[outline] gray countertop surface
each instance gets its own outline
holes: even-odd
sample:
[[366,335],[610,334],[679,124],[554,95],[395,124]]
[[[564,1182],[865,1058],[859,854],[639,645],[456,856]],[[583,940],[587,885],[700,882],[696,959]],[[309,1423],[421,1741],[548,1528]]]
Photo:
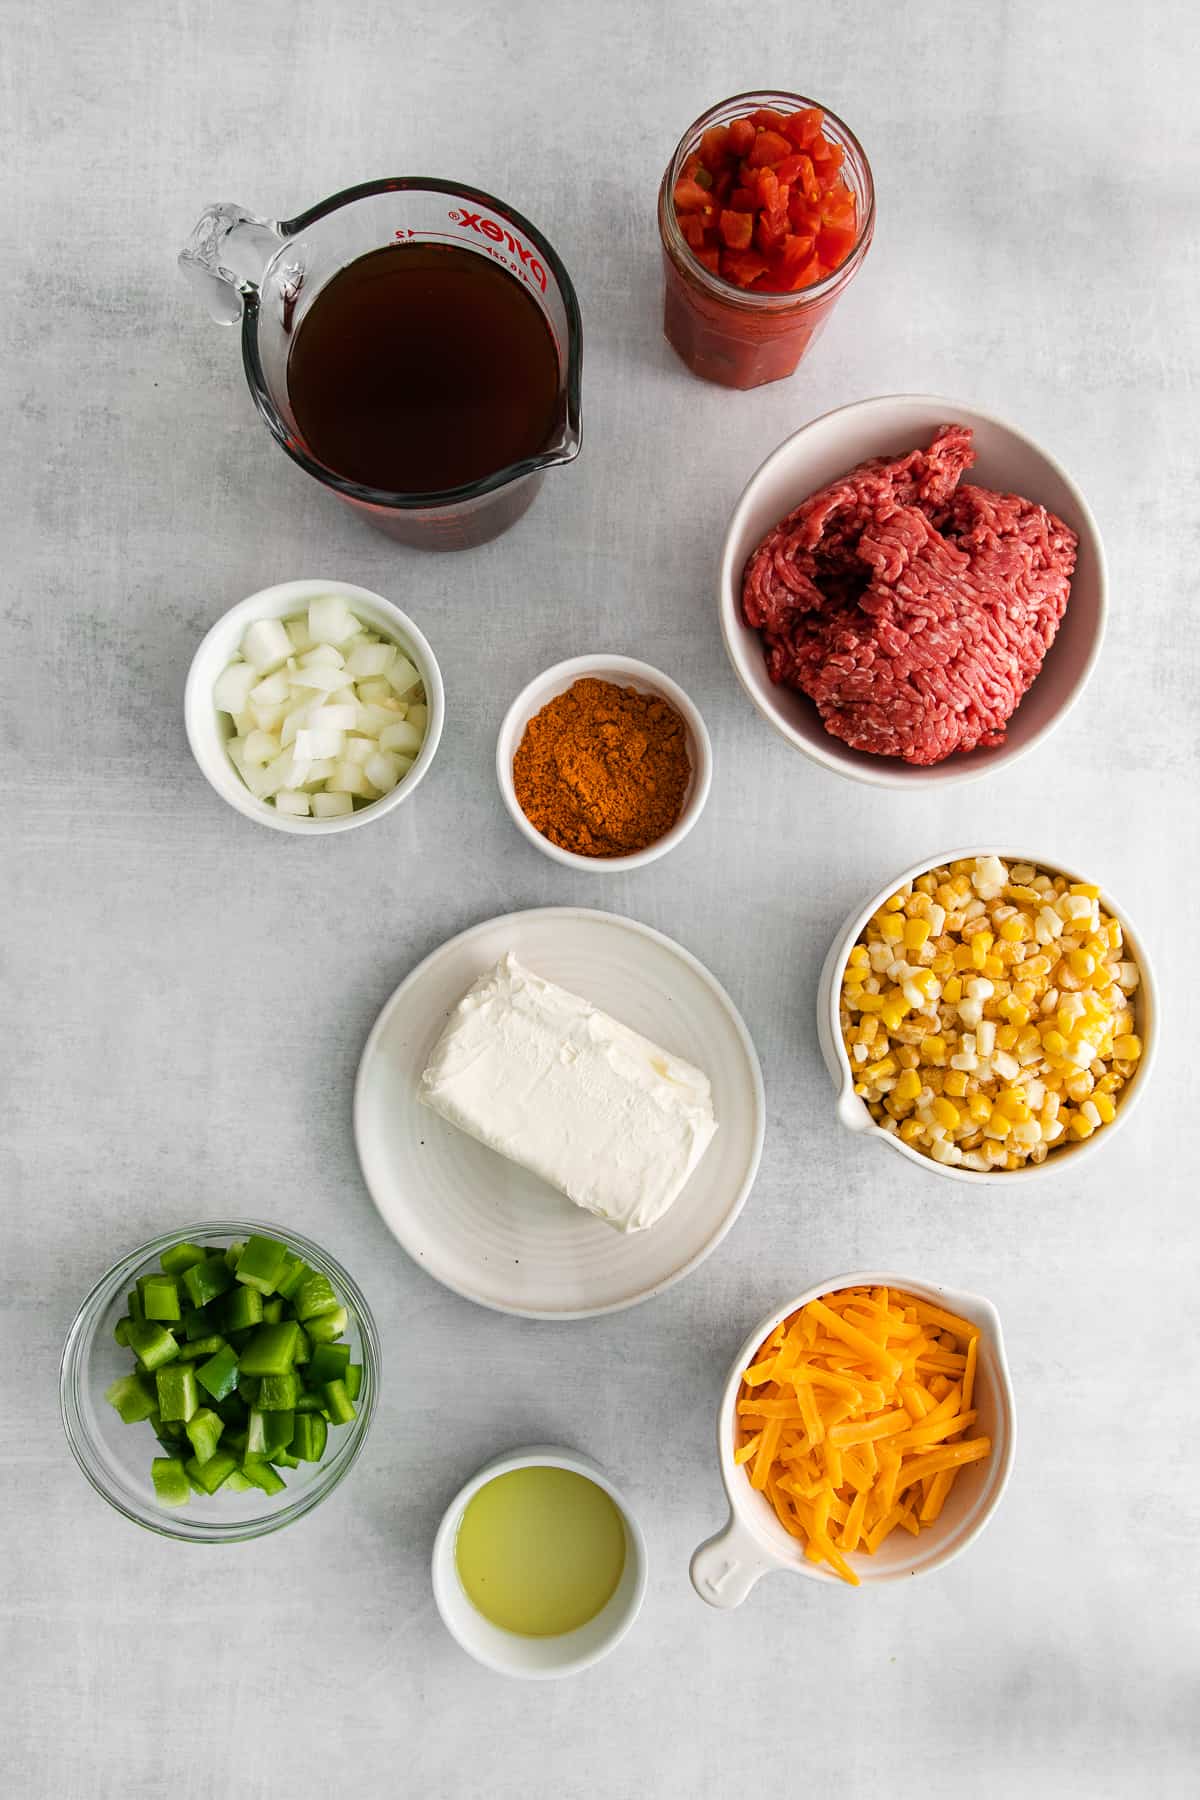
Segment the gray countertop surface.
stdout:
[[[4,799],[0,1173],[4,1427],[0,1437],[0,1657],[5,1791],[15,1796],[681,1796],[774,1792],[1111,1795],[1193,1793],[1200,1739],[1195,1177],[1197,636],[1190,619],[1197,561],[1196,44],[1186,5],[833,6],[504,4],[3,4],[0,127],[6,579],[0,600]],[[736,1229],[691,1278],[640,1310],[554,1326],[483,1312],[430,1282],[394,1244],[361,1183],[351,1133],[350,1086],[368,1027],[400,978],[448,935],[497,912],[563,902],[622,911],[678,938],[725,982],[758,1044],[769,1104],[762,1172]],[[894,795],[834,778],[796,754],[750,709],[723,656],[714,603],[714,564],[729,507],[761,457],[803,421],[851,399],[900,390],[951,395],[1012,419],[1059,456],[1091,500],[1110,557],[1111,628],[1088,694],[1052,739],[1014,770],[934,796]],[[359,179],[411,171],[449,173],[508,197],[547,231],[575,277],[587,326],[583,450],[508,537],[455,558],[406,551],[359,524],[273,447],[251,408],[234,335],[207,322],[173,265],[201,205],[218,197],[284,217]],[[1096,872],[1154,945],[1168,1010],[1153,1091],[1105,1155],[1032,1188],[967,1194],[838,1129],[812,1026],[816,972],[849,906],[923,853],[974,840],[1012,841]],[[55,1391],[61,1343],[83,1292],[123,1250],[198,1215],[275,1215],[330,1246],[367,1288],[386,1347],[385,1391],[362,1461],[332,1499],[289,1532],[220,1553],[142,1534],[96,1498],[67,1454]],[[876,1264],[987,1293],[1004,1319],[1020,1418],[1017,1467],[1004,1504],[971,1554],[931,1579],[855,1594],[771,1576],[731,1615],[703,1608],[686,1577],[691,1549],[724,1518],[712,1423],[730,1358],[756,1318],[815,1280]],[[450,706],[442,751],[422,792],[378,827],[308,844],[255,827],[220,802],[193,765],[182,730],[182,683],[198,638],[235,599],[281,579],[334,575],[386,593],[417,618],[441,658]],[[692,380],[662,340],[654,191],[679,130],[718,97],[775,80],[826,99],[861,132],[879,183],[875,247],[810,361],[792,381],[738,395]],[[435,1615],[427,1567],[438,1516],[460,1482],[493,1453],[532,1438],[588,1450],[633,1497],[652,1555],[645,1613],[617,1656],[566,1684],[506,1683],[463,1657]],[[676,854],[634,875],[573,876],[521,840],[499,804],[491,758],[507,701],[542,666],[590,648],[637,654],[675,675],[706,714],[717,760],[707,814]]]

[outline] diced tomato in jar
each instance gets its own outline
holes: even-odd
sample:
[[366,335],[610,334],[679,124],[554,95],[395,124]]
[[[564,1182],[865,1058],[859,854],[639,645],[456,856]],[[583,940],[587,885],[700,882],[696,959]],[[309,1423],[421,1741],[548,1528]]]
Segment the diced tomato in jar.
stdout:
[[811,106],[788,115],[771,108],[760,108],[725,125],[709,127],[686,160],[673,192],[674,209],[684,240],[701,264],[737,287],[786,294],[824,280],[845,262],[857,243],[860,222],[856,197],[842,178],[843,148],[825,135],[823,110]]

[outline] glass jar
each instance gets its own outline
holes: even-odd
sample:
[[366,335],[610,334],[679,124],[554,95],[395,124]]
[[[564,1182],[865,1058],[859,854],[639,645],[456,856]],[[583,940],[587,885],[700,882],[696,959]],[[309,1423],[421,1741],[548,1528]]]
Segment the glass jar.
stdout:
[[820,104],[795,93],[756,90],[731,97],[708,110],[684,132],[663,178],[657,202],[665,280],[664,332],[668,340],[694,375],[731,387],[745,390],[790,376],[819,333],[837,301],[860,267],[872,240],[875,221],[874,183],[866,154],[847,124],[823,108],[825,135],[845,151],[840,175],[856,196],[858,237],[846,260],[828,276],[797,292],[773,293],[738,288],[701,264],[682,235],[673,204],[674,188],[684,164],[705,131],[766,107],[788,114]]

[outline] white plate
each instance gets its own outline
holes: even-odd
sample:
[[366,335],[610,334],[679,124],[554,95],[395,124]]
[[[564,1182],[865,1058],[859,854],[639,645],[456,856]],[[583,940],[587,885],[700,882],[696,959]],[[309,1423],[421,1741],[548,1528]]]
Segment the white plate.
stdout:
[[[500,1311],[542,1318],[580,1318],[627,1307],[658,1294],[700,1264],[732,1226],[754,1182],[764,1138],[765,1105],[759,1060],[744,1023],[719,983],[693,956],[656,930],[618,915],[563,906],[515,913],[483,922],[444,944],[412,972],[387,1002],[366,1043],[357,1077],[354,1118],[357,1149],[367,1187],[389,1229],[421,1268],[464,1297]],[[711,1080],[719,1130],[668,1215],[647,1231],[627,1237],[582,1212],[549,1186],[463,1134],[418,1103],[418,1080],[451,1010],[475,979],[510,949],[534,972],[583,996],[634,1029],[701,1067]]]

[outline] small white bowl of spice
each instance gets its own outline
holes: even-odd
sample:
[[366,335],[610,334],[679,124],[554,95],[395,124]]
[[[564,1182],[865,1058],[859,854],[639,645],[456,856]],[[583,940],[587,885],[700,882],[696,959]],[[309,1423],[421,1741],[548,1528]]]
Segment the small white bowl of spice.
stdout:
[[626,656],[595,654],[562,661],[530,682],[513,701],[499,730],[496,774],[507,809],[521,833],[548,857],[568,867],[592,873],[638,868],[668,853],[689,833],[703,810],[711,784],[712,754],[708,733],[699,710],[676,682],[650,665]]
[[235,809],[261,824],[300,835],[339,832],[381,817],[414,793],[436,754],[444,719],[444,693],[439,666],[425,637],[409,616],[377,593],[343,582],[312,579],[279,584],[250,596],[229,610],[207,633],[193,660],[185,689],[185,724],[192,753],[211,786]]

